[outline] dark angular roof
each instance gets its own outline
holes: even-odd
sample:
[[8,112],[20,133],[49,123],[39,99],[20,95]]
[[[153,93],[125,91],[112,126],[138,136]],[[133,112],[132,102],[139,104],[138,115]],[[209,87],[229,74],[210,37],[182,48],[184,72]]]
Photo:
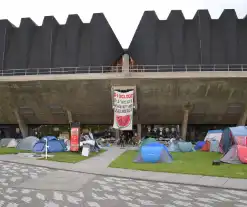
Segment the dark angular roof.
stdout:
[[54,16],[46,16],[43,20],[42,26],[38,26],[29,18],[24,18],[22,19],[19,27],[15,27],[7,20],[0,20],[0,69],[40,68],[61,67],[90,66],[110,65],[118,59],[124,51],[105,17],[103,13],[92,14],[93,16],[90,23],[83,23],[77,14],[69,15],[65,25],[60,25],[57,21]]
[[209,10],[198,10],[193,19],[185,19],[181,10],[172,10],[166,20],[159,20],[155,12],[153,11],[145,11],[133,38],[129,47],[128,52],[137,64],[152,65],[183,64],[242,64],[247,63],[247,18],[242,19],[238,19],[235,10],[231,9],[225,9],[222,13],[219,19],[212,19],[208,11]]

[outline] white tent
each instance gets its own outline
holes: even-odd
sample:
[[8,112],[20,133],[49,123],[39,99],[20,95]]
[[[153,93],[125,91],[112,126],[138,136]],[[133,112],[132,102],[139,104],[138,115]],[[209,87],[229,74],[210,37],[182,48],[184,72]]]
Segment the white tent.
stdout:
[[28,137],[27,137],[21,140],[16,147],[16,148],[20,150],[24,150],[31,151],[32,150],[34,145],[35,145],[37,141],[38,141],[40,140],[36,137],[32,136]]
[[208,141],[215,140],[219,142],[220,142],[222,135],[222,130],[209,130],[204,140],[204,141]]
[[17,142],[14,138],[4,138],[0,140],[0,147],[15,148],[16,147],[18,143]]

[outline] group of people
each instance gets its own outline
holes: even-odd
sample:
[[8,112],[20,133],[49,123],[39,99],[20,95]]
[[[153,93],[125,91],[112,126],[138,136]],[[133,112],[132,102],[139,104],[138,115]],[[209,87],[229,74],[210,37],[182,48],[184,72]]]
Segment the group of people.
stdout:
[[121,148],[124,148],[125,146],[125,144],[129,144],[135,146],[137,146],[139,144],[140,140],[140,138],[137,133],[132,134],[127,132],[128,133],[126,133],[122,131],[120,135],[119,143]]

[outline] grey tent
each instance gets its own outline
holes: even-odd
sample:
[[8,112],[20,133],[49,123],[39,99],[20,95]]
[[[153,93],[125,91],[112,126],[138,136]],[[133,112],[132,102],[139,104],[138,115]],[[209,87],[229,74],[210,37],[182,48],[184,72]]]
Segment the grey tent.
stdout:
[[29,137],[27,137],[21,140],[18,144],[16,148],[19,150],[23,150],[32,151],[33,147],[39,139],[37,137],[31,136]]
[[0,147],[2,147],[15,148],[17,145],[17,141],[13,138],[4,138],[0,140]]
[[221,162],[232,164],[242,164],[242,163],[239,158],[238,154],[238,150],[237,145],[233,145],[230,149],[224,156],[225,157],[221,158]]

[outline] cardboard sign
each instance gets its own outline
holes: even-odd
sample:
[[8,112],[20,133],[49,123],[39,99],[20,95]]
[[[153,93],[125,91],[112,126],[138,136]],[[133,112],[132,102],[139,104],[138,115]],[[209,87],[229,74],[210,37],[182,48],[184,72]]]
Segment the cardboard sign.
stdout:
[[88,145],[84,145],[83,147],[82,154],[80,155],[88,157],[90,152],[90,146]]

